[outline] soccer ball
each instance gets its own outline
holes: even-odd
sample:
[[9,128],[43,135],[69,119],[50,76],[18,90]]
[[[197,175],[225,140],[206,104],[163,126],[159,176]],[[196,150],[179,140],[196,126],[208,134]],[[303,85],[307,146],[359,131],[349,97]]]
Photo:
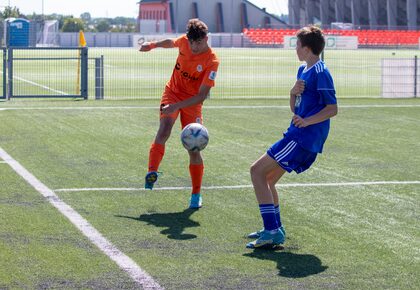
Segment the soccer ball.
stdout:
[[191,123],[184,127],[184,128],[181,133],[181,141],[183,145],[188,151],[192,151],[195,152],[203,150],[207,145],[209,140],[208,130],[202,125],[198,123]]

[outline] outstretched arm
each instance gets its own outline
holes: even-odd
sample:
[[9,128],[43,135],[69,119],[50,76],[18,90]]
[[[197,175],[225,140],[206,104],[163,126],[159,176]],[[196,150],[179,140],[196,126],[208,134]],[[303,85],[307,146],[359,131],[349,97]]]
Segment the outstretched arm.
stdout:
[[179,102],[178,103],[165,105],[162,109],[162,113],[165,114],[170,114],[177,110],[181,109],[182,108],[187,107],[204,102],[210,91],[211,87],[206,85],[201,85],[198,94],[192,97]]
[[165,48],[172,48],[174,47],[174,43],[173,39],[165,39],[163,40],[162,40],[154,42],[146,42],[142,44],[139,50],[139,51],[144,52],[146,52],[158,47]]

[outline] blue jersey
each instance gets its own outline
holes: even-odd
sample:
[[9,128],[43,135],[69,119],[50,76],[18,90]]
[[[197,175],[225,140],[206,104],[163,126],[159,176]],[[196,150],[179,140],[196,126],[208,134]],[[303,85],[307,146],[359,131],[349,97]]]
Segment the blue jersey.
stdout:
[[[305,88],[302,94],[296,97],[295,108],[295,114],[303,118],[306,118],[316,114],[326,107],[329,104],[337,104],[333,80],[325,64],[321,60],[308,69],[305,65],[300,66],[297,75],[297,79],[305,80]],[[312,152],[321,153],[323,148],[323,145],[328,136],[330,125],[330,121],[329,119],[319,123],[311,125],[304,128],[298,128],[291,122],[290,126],[284,135],[295,140],[305,149]]]

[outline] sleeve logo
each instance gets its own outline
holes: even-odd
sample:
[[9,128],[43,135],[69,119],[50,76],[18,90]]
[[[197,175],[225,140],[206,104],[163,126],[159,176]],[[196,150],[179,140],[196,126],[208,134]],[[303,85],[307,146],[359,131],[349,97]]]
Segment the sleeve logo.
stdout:
[[216,77],[217,72],[215,71],[211,71],[209,75],[209,79],[214,81]]

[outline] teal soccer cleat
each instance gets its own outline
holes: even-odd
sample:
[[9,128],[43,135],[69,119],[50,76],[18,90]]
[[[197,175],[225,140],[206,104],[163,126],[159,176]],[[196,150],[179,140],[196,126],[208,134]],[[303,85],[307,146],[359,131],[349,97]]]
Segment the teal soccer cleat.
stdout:
[[272,249],[284,243],[285,237],[282,231],[280,230],[274,231],[270,231],[264,230],[259,238],[254,241],[247,244],[246,247],[247,248],[255,249],[258,248],[268,249]]
[[192,209],[198,209],[202,207],[202,198],[200,193],[196,194],[192,194],[191,196],[189,208]]
[[[264,229],[262,229],[256,232],[250,233],[247,237],[251,239],[258,239],[264,231]],[[286,237],[286,233],[284,227],[282,227],[284,226],[280,227],[280,232],[281,230],[284,236],[285,237]]]
[[157,181],[158,177],[158,172],[152,171],[153,172],[148,172],[145,177],[145,189],[149,189],[152,190],[155,182]]

